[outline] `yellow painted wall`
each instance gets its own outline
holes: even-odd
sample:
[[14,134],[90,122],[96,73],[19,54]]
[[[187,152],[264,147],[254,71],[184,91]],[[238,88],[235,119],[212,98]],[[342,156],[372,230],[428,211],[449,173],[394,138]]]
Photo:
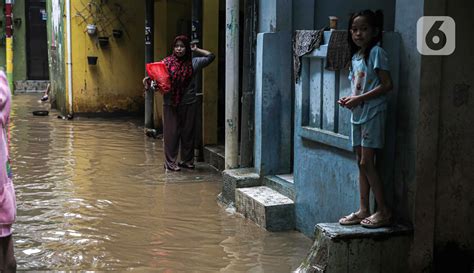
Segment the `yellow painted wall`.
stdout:
[[203,70],[203,84],[202,89],[204,93],[203,102],[203,145],[213,144],[217,144],[218,140],[217,132],[218,114],[218,54],[219,28],[219,0],[207,0],[203,2],[203,48],[207,49],[215,54],[216,58],[213,63]]
[[[155,1],[155,17],[154,40],[154,60],[158,61],[164,58],[166,55],[168,47],[168,39],[167,41],[168,33],[167,25],[168,19],[167,17],[168,13],[163,11],[167,11],[168,1]],[[163,99],[161,94],[155,92],[154,109],[154,124],[155,128],[162,128],[162,107]]]
[[[143,91],[141,80],[144,75],[144,35],[145,1],[113,0],[104,1],[96,0],[84,1],[71,1],[72,20],[71,24],[72,32],[73,106],[74,112],[110,112],[123,111],[132,112],[141,110],[144,106]],[[98,35],[91,36],[85,32],[88,23],[96,23],[98,30]],[[106,48],[98,45],[97,36],[109,36],[109,44]],[[123,36],[119,38],[113,38],[111,30],[116,28],[124,31]],[[98,56],[97,65],[88,65],[87,56]],[[92,5],[87,6],[91,1],[100,6],[100,11]]]

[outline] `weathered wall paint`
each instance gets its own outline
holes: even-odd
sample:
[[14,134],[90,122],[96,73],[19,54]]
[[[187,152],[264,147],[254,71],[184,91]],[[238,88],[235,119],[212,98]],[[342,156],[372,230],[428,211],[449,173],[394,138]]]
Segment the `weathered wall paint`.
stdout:
[[[21,25],[14,25],[13,42],[13,54],[14,52],[13,61],[14,65],[13,68],[13,80],[26,80],[27,76],[26,65],[26,26],[25,9],[25,5],[24,1],[15,1],[13,8],[13,18],[15,19],[19,18],[22,22]],[[0,66],[6,67],[6,50],[5,39],[3,38],[0,42]],[[4,36],[5,32],[5,19],[3,9],[4,11],[4,0],[0,4],[0,8],[2,11],[0,14],[0,20],[3,24],[3,27],[0,31],[0,37],[5,37]]]
[[291,122],[291,100],[289,97],[291,89],[290,81],[291,73],[289,67],[291,67],[291,58],[283,58],[290,45],[291,38],[288,32],[278,32],[276,33],[261,33],[257,34],[256,67],[255,108],[255,127],[254,162],[257,173],[261,175],[280,174],[284,174],[290,172],[291,142],[290,130]]
[[349,14],[367,9],[373,9],[371,10],[381,9],[384,14],[384,30],[394,30],[395,6],[395,0],[386,0],[382,1],[376,0],[360,0],[356,1],[338,0],[332,0],[330,1],[315,1],[315,29],[321,29],[322,27],[329,26],[329,16],[336,16],[339,18],[338,25],[338,29],[347,29],[348,25]]
[[395,180],[398,184],[395,188],[395,202],[397,205],[394,209],[397,216],[404,222],[411,222],[413,219],[413,212],[415,193],[415,170],[417,154],[416,149],[416,132],[419,108],[419,98],[421,63],[421,56],[416,48],[416,23],[419,17],[423,15],[423,0],[416,3],[407,0],[397,0],[396,6],[395,29],[402,37],[401,41],[400,62],[400,87],[398,97],[399,110],[397,113],[397,142],[395,166]]
[[[436,272],[468,272],[472,270],[474,258],[474,221],[472,217],[474,206],[474,176],[472,171],[474,164],[473,128],[474,118],[472,97],[474,82],[472,78],[474,61],[472,30],[474,26],[472,18],[473,2],[465,0],[454,3],[445,0],[425,1],[425,15],[444,14],[452,17],[456,24],[456,50],[452,55],[440,58],[423,55],[420,97],[420,112],[417,154],[418,153],[417,168],[426,171],[417,175],[417,185],[415,209],[415,233],[414,260],[421,256],[433,258],[433,267]],[[431,257],[425,253],[432,248]],[[431,262],[425,258],[422,262]]]
[[[73,108],[75,113],[96,112],[138,112],[143,108],[142,85],[141,80],[144,74],[144,18],[145,6],[144,1],[140,4],[135,2],[119,0],[113,1],[92,1],[87,2],[71,1],[71,9],[72,15],[71,30],[72,38]],[[97,34],[91,36],[85,31],[87,24],[97,24]],[[109,44],[104,47],[99,45],[98,37],[109,37]],[[98,56],[97,65],[88,65],[87,56]],[[112,34],[112,29],[119,29],[123,31],[122,37],[116,39]],[[101,9],[86,6],[88,2],[95,2]]]
[[62,114],[66,114],[66,83],[65,85],[66,77],[65,68],[66,68],[64,31],[65,21],[63,17],[64,11],[64,4],[63,0],[52,0],[47,2],[48,20],[47,25],[48,55],[50,80],[51,84],[50,96],[51,98],[52,106],[58,109]]
[[291,169],[291,133],[292,107],[291,60],[292,2],[285,0],[278,0],[276,4],[269,1],[260,1],[258,7],[258,28],[256,58],[255,103],[255,126],[254,167],[259,175],[280,174],[289,173]]
[[296,30],[309,30],[314,29],[315,7],[314,9],[315,4],[315,0],[293,0],[293,29]]
[[203,2],[203,20],[202,27],[203,39],[202,47],[212,52],[217,58],[207,67],[203,71],[203,120],[203,145],[213,144],[217,144],[218,106],[218,66],[219,62],[218,58],[219,29],[219,0],[207,0]]
[[15,1],[13,8],[13,19],[21,18],[21,25],[14,24],[14,28],[13,39],[14,39],[13,46],[14,53],[13,60],[14,65],[13,70],[13,79],[14,81],[27,79],[26,40],[26,29],[27,19],[25,13],[25,1]]
[[[168,14],[167,9],[168,1],[155,1],[155,8],[154,12],[155,16],[154,37],[154,57],[155,61],[163,59],[166,55],[168,48],[167,31],[168,33],[167,24],[168,18]],[[163,98],[161,94],[155,92],[154,101],[154,113],[153,117],[154,121],[154,127],[162,131],[162,114],[163,116],[162,108]]]
[[457,242],[461,248],[470,249],[472,259],[474,254],[474,220],[472,216],[474,209],[474,174],[473,170],[474,162],[474,147],[473,143],[474,135],[474,113],[472,109],[474,105],[474,81],[472,77],[474,70],[474,39],[471,34],[474,27],[474,20],[472,20],[472,13],[474,6],[472,1],[464,0],[456,3],[447,0],[446,14],[454,18],[456,25],[456,36],[458,37],[455,52],[444,59],[442,70],[443,78],[439,109],[441,113],[440,118],[438,172],[438,179],[436,197],[436,232],[435,245],[442,247],[450,241]]
[[288,31],[292,31],[292,16],[293,6],[292,1],[288,0],[278,0],[270,1],[260,0],[258,6],[258,32],[267,32]]

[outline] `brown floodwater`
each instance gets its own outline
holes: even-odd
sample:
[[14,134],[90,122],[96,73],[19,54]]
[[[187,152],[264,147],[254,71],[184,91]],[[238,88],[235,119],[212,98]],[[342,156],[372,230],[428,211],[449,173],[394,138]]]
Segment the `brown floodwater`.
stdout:
[[234,213],[233,209],[220,206],[216,200],[222,186],[220,174],[204,164],[198,164],[196,171],[164,172],[162,141],[144,136],[141,119],[128,117],[57,119],[58,112],[51,111],[49,116],[32,116],[32,110],[48,109],[48,104],[39,101],[41,94],[19,94],[14,96],[11,123],[11,153],[18,204],[18,216],[14,228],[15,252],[19,270],[80,270],[103,271],[108,270],[154,272],[290,272],[298,266],[311,246],[311,240],[297,232],[270,233]]

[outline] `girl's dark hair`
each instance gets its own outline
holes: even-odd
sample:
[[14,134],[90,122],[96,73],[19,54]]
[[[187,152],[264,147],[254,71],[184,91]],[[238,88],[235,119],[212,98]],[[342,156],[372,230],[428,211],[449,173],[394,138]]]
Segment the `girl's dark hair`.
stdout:
[[371,41],[363,53],[364,58],[367,62],[371,49],[378,43],[382,43],[383,19],[383,13],[381,10],[377,10],[374,12],[371,10],[365,10],[358,12],[351,15],[348,26],[348,41],[350,46],[351,58],[356,52],[361,49],[353,42],[352,37],[351,31],[353,22],[355,18],[361,16],[365,18],[371,27],[378,30],[377,36]]
[[185,54],[182,58],[185,60],[191,60],[192,56],[190,42],[189,38],[185,35],[178,35],[180,36],[176,36],[174,40],[172,45],[173,49],[173,54],[174,52],[174,47],[175,47],[177,42],[179,41],[183,42],[184,45],[186,50],[185,49]]

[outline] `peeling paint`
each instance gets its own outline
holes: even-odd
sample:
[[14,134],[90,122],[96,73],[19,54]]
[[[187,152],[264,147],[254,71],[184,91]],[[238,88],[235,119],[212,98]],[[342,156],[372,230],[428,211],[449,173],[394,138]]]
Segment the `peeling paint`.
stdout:
[[277,31],[276,28],[275,23],[272,21],[270,21],[270,25],[269,26],[270,32],[276,32]]
[[234,122],[233,119],[227,119],[227,125],[229,129],[233,131],[234,130],[235,130]]
[[63,114],[65,114],[66,108],[66,96],[65,92],[66,88],[65,71],[65,56],[63,44],[64,28],[64,22],[62,6],[62,0],[53,0],[47,4],[48,12],[49,13],[47,25],[48,30],[49,60],[49,70],[51,85],[52,101],[57,109]]
[[459,83],[461,84],[455,84],[454,88],[453,97],[453,104],[455,107],[459,107],[465,104],[468,104],[469,102],[469,95],[470,85],[468,85],[464,83]]

